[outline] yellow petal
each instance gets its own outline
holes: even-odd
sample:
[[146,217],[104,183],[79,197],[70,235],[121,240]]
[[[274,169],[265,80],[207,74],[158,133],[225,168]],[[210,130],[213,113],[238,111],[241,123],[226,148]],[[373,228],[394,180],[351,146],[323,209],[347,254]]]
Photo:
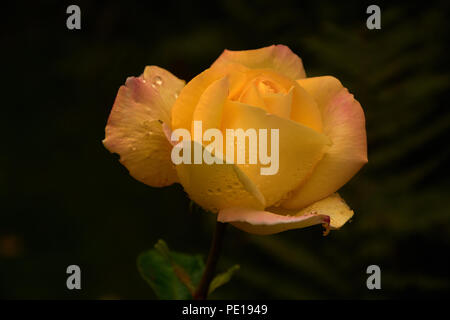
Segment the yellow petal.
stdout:
[[323,129],[323,123],[322,116],[319,109],[317,104],[313,97],[304,89],[295,83],[292,88],[293,94],[290,118],[295,121],[311,128],[321,133]]
[[[289,93],[292,89],[292,95],[291,112],[290,116],[291,120],[295,121],[311,128],[319,132],[322,132],[322,118],[320,110],[314,98],[295,81],[271,70],[263,69],[255,69],[253,70],[246,71],[246,78],[251,80],[251,83],[255,83],[260,96],[264,98],[265,95],[274,93],[285,94]],[[260,86],[265,83],[267,85]],[[264,88],[270,88],[265,90]],[[241,100],[239,101],[247,103]]]
[[271,46],[253,50],[235,51],[225,50],[213,65],[224,61],[228,61],[241,64],[252,69],[272,69],[292,79],[298,79],[305,78],[305,73],[301,59],[286,46],[282,45],[273,45]]
[[286,94],[290,90],[292,86],[297,84],[297,82],[286,76],[273,70],[267,69],[250,69],[245,72],[247,82],[254,81],[260,93],[282,93]]
[[252,81],[242,93],[238,100],[239,101],[246,104],[257,107],[259,107],[267,111],[268,111],[264,101],[259,92],[256,86],[254,81]]
[[340,81],[334,77],[330,76],[322,76],[318,77],[314,77],[302,79],[296,82],[311,95],[317,103],[317,104],[322,113],[323,110],[328,103],[343,87]]
[[268,111],[270,113],[286,119],[290,119],[292,100],[293,94],[293,90],[291,90],[286,94],[278,93],[272,94],[268,94],[264,97],[264,101]]
[[[317,202],[306,208],[298,212],[290,212],[288,216],[286,211],[280,212],[280,208],[270,208],[266,211],[252,210],[240,208],[229,208],[221,210],[218,215],[218,221],[226,223],[231,223],[238,228],[250,233],[264,235],[277,233],[288,230],[293,229],[303,228],[318,224],[330,225],[331,228],[336,229],[341,227],[353,216],[353,212],[338,194],[333,194],[327,198]],[[270,212],[274,209],[279,210],[276,212]]]
[[[232,164],[227,164],[224,160],[222,164],[207,164],[203,162],[202,164],[186,164],[182,163],[176,166],[180,182],[191,199],[205,209],[217,213],[220,209],[236,206],[247,208],[261,209],[265,207],[265,200],[262,194],[250,179],[236,166]],[[191,144],[191,152],[197,142],[182,142],[186,145]],[[205,152],[205,147],[201,146],[203,152]]]
[[[204,131],[205,131],[211,128],[220,128],[220,125],[222,117],[223,106],[228,95],[229,91],[229,81],[227,76],[215,81],[205,90],[201,96],[197,105],[194,111],[193,117],[193,121],[202,121],[202,127]],[[193,137],[193,127],[191,130]]]
[[[109,151],[120,154],[120,161],[129,171],[134,178],[148,185],[158,187],[169,185],[177,181],[177,176],[175,168],[171,160],[171,146],[164,133],[161,125],[162,121],[170,121],[170,108],[175,99],[175,94],[182,82],[166,71],[158,73],[163,82],[154,87],[150,81],[146,81],[143,77],[136,78],[132,77],[127,79],[125,87],[121,85],[105,129],[105,138],[102,142]],[[153,66],[151,72],[161,70]],[[175,84],[171,92],[169,86]]]
[[347,90],[340,83],[337,79],[330,77],[320,77],[311,79],[298,81],[317,101],[321,110],[324,124],[324,133],[331,139],[333,143],[317,166],[308,180],[297,189],[293,191],[290,197],[282,203],[283,208],[298,209],[325,197],[336,191],[351,179],[367,161],[367,148],[364,113],[360,105]]
[[[222,123],[222,132],[226,133],[226,129],[255,129],[257,132],[260,129],[267,129],[268,143],[267,149],[269,154],[271,149],[271,129],[279,129],[279,169],[277,173],[273,175],[261,175],[261,168],[270,166],[268,165],[263,165],[259,160],[257,164],[249,164],[249,143],[246,143],[246,164],[237,164],[240,169],[258,186],[265,198],[268,206],[275,204],[282,199],[288,192],[297,187],[305,180],[322,156],[327,145],[330,141],[326,136],[293,121],[269,114],[260,108],[250,106],[237,102],[227,101],[224,108]],[[236,145],[234,145],[235,150],[234,153],[235,158],[234,163],[237,163],[237,154]],[[227,140],[227,144],[231,143]]]

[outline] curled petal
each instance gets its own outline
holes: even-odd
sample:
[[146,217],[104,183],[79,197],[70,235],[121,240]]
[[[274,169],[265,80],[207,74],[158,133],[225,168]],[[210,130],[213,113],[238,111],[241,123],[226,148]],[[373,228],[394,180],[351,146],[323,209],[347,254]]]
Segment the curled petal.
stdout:
[[[317,224],[324,224],[327,230],[329,225],[333,230],[339,228],[353,216],[353,212],[346,204],[338,194],[334,194],[329,197],[313,204],[297,212],[293,211],[288,212],[279,208],[269,208],[267,211],[253,210],[238,208],[229,208],[221,210],[218,215],[218,221],[232,224],[238,228],[250,233],[264,235],[277,233],[288,230],[308,227]],[[278,209],[277,213],[270,211],[274,211]]]
[[282,45],[272,45],[272,46],[251,50],[237,51],[225,50],[219,58],[215,62],[213,65],[222,63],[223,61],[238,63],[252,69],[272,69],[292,79],[298,79],[305,78],[305,73],[301,59],[286,46]]
[[[234,149],[234,163],[259,187],[267,202],[267,206],[273,205],[281,200],[292,190],[300,185],[310,174],[315,166],[322,157],[330,141],[326,136],[296,122],[266,113],[263,109],[232,101],[226,101],[222,121],[222,132],[232,129],[234,130],[241,129],[245,132],[249,130],[261,133],[261,129],[267,130],[267,140],[258,139],[259,143],[257,153],[259,160],[256,164],[250,164],[249,155],[257,156],[249,149],[250,143],[246,143],[244,152],[246,156],[245,164],[238,164],[237,153],[238,147],[233,140],[227,139],[226,144],[229,148]],[[271,154],[272,158],[270,164],[261,164],[261,154]],[[264,168],[272,167],[274,172],[263,174]],[[266,144],[268,149],[264,153],[260,148]],[[272,135],[278,133],[278,140],[273,140]],[[226,153],[228,148],[224,148]]]
[[[221,123],[223,107],[226,100],[228,96],[229,90],[229,84],[228,77],[226,76],[222,78],[213,82],[203,93],[200,98],[198,103],[194,111],[193,117],[193,121],[202,121],[202,127],[204,131],[214,128],[219,128]],[[191,128],[191,133],[193,136],[193,128]]]
[[242,69],[237,66],[232,67],[228,65],[207,69],[198,75],[189,82],[186,85],[181,91],[178,98],[175,102],[172,109],[172,130],[183,128],[190,130],[195,109],[200,100],[201,97],[206,89],[214,82],[227,76],[230,90],[229,95],[232,96],[240,93],[246,79],[246,75],[244,74]]
[[170,154],[172,146],[167,139],[162,127],[161,123],[170,123],[170,109],[176,98],[176,94],[184,82],[163,69],[156,67],[146,67],[143,76],[138,78],[132,77],[127,79],[126,85],[120,87],[105,129],[105,138],[102,142],[109,151],[120,155],[120,161],[129,171],[134,178],[148,185],[158,187],[169,185],[178,180],[175,168],[171,160]]
[[283,207],[290,209],[298,209],[323,198],[336,191],[351,179],[367,161],[367,149],[365,123],[364,113],[360,105],[346,89],[342,87],[339,81],[331,76],[299,80],[300,85],[306,89],[317,101],[322,114],[324,125],[323,132],[332,140],[333,144],[326,152],[323,158],[318,164],[309,179],[292,193],[288,199],[282,203]]
[[[162,68],[155,66],[146,66],[142,75],[140,78],[147,84],[158,92],[161,103],[158,104],[158,108],[151,109],[155,110],[160,109],[168,117],[161,118],[162,122],[170,124],[171,122],[171,110],[174,103],[178,97],[180,92],[185,85],[185,81],[179,79],[172,74],[168,71]],[[153,102],[150,100],[149,104]]]

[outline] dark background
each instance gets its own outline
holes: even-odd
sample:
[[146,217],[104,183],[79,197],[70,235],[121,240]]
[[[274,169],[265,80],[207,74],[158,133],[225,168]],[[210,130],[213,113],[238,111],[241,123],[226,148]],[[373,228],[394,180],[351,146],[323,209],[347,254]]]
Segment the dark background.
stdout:
[[[324,238],[320,226],[263,237],[250,235],[229,227],[219,272],[238,262],[242,266],[233,281],[214,293],[213,298],[269,298],[292,299],[330,298],[430,298],[449,297],[450,204],[448,139],[450,120],[448,93],[450,86],[448,4],[429,1],[419,4],[382,4],[382,30],[368,30],[365,25],[367,4],[355,1],[342,2],[259,0],[191,3],[187,1],[57,2],[4,6],[2,12],[2,74],[0,172],[0,297],[36,299],[150,299],[156,297],[137,272],[136,257],[162,237],[174,250],[207,255],[215,217],[189,207],[190,202],[179,185],[159,189],[149,187],[131,178],[124,167],[102,145],[105,124],[118,89],[128,76],[139,75],[146,65],[159,65],[183,79],[189,80],[210,65],[225,48],[237,50],[257,48],[278,43],[287,45],[302,58],[308,76],[333,75],[342,81],[362,104],[366,114],[369,152],[369,162],[340,192],[355,212],[353,221]],[[66,267],[71,264],[81,265],[82,273],[82,291],[66,290]],[[371,291],[366,288],[366,267],[372,264],[380,265],[382,273],[382,289]],[[66,9],[71,3],[81,6],[81,30],[67,30]]]

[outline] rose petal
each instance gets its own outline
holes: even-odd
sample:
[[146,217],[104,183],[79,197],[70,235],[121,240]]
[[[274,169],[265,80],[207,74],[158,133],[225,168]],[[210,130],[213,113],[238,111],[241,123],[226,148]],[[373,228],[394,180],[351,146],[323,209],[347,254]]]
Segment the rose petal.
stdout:
[[[237,208],[229,208],[221,210],[218,215],[218,221],[225,223],[230,223],[238,228],[250,233],[264,235],[277,233],[288,230],[302,228],[318,224],[323,224],[330,225],[331,228],[335,229],[339,228],[353,216],[353,212],[346,204],[338,194],[333,194],[327,198],[317,202],[308,207],[296,213],[290,211],[291,215],[285,215],[286,212],[282,212],[283,214],[266,211],[262,211]],[[268,210],[277,209],[275,208],[269,208]]]
[[[205,209],[213,212],[217,212],[221,209],[238,205],[242,207],[261,209],[265,207],[265,199],[254,183],[236,166],[232,164],[226,164],[224,160],[222,164],[207,164],[204,162],[201,164],[195,164],[191,161],[192,164],[186,164],[182,163],[176,166],[180,182],[191,199]],[[193,156],[194,145],[198,144],[193,141],[183,141],[184,148],[191,146],[191,155]],[[205,147],[201,146],[203,152],[205,152]],[[218,157],[213,158],[218,159]]]
[[237,51],[225,50],[218,59],[214,62],[213,66],[224,61],[228,61],[241,64],[252,69],[272,69],[292,79],[298,79],[305,78],[305,73],[301,59],[286,46],[282,45],[273,45],[268,47],[252,50]]
[[339,80],[332,76],[321,76],[319,77],[314,77],[302,79],[296,82],[311,95],[317,103],[320,110],[323,112],[323,110],[331,99],[344,87]]
[[[249,143],[247,142],[245,151],[246,155],[245,164],[236,164],[240,169],[258,186],[265,198],[268,206],[275,204],[283,198],[287,193],[301,184],[303,180],[307,178],[316,164],[322,157],[326,147],[330,141],[326,136],[296,122],[266,113],[263,109],[232,101],[227,101],[224,107],[222,122],[222,132],[226,132],[226,129],[255,129],[258,135],[260,129],[267,129],[267,149],[269,154],[271,149],[271,129],[279,129],[279,171],[272,175],[261,175],[261,168],[270,166],[261,163],[258,155],[258,164],[249,164]],[[225,141],[230,144],[235,148],[234,157],[234,163],[237,163],[237,155],[236,146],[233,141]],[[224,147],[224,153],[226,153],[226,147]]]
[[306,90],[301,87],[297,83],[292,87],[293,93],[292,104],[290,118],[295,121],[309,127],[318,132],[322,132],[323,128],[323,121],[321,113],[315,100]]
[[273,94],[269,94],[264,97],[264,101],[268,111],[270,113],[286,119],[290,119],[291,109],[292,102],[293,90],[291,90],[286,94],[279,93]]
[[[175,93],[179,91],[184,82],[163,69],[156,67],[146,67],[143,76],[138,78],[132,77],[127,79],[126,85],[120,87],[105,129],[105,138],[103,142],[108,151],[120,154],[120,161],[129,171],[134,178],[148,185],[158,187],[170,185],[178,180],[175,168],[170,158],[171,146],[164,133],[161,126],[162,121],[170,122],[170,109],[176,98]],[[155,75],[160,78],[154,79]],[[156,80],[157,84],[152,83]]]
[[339,81],[331,76],[299,80],[300,85],[306,89],[316,100],[321,110],[324,123],[324,133],[332,140],[333,144],[327,151],[323,158],[318,164],[310,178],[305,183],[292,193],[288,200],[282,203],[283,208],[298,209],[325,197],[336,191],[351,179],[367,161],[367,149],[364,113],[360,105],[346,89],[342,87]]
[[[158,117],[165,123],[171,124],[171,111],[172,107],[180,92],[185,85],[185,81],[179,79],[172,74],[168,71],[162,68],[155,66],[146,66],[142,75],[141,78],[154,89],[158,91],[161,102],[156,106],[151,109],[156,110],[160,107],[164,113],[168,117]],[[152,101],[147,102],[152,104]],[[156,116],[153,118],[158,118]]]
[[178,98],[174,104],[172,110],[172,130],[183,128],[190,130],[195,109],[204,91],[214,82],[228,75],[229,86],[231,90],[228,95],[232,96],[235,95],[242,90],[246,77],[242,69],[239,65],[233,66],[220,66],[208,69],[202,72],[189,82],[186,85],[181,91]]
[[[202,127],[203,131],[213,128],[220,128],[220,125],[222,117],[223,106],[228,96],[229,90],[229,81],[227,76],[215,81],[205,90],[201,96],[197,105],[194,111],[193,117],[193,121],[202,121]],[[193,126],[191,129],[191,134],[193,137]]]

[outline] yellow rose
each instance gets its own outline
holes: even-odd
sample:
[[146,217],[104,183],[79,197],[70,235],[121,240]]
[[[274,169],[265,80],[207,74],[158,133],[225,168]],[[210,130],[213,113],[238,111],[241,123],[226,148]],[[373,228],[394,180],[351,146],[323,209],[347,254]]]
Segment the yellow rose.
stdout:
[[[243,51],[225,51],[210,67],[186,84],[167,71],[155,66],[146,67],[142,76],[128,78],[125,85],[120,88],[106,127],[104,145],[112,152],[119,153],[121,162],[134,178],[151,186],[159,187],[180,183],[193,201],[207,210],[218,213],[218,221],[230,223],[250,233],[267,234],[319,224],[339,229],[354,214],[336,192],[367,162],[367,150],[364,113],[360,105],[335,77],[327,76],[306,78],[301,59],[286,46],[274,45],[266,48]],[[223,132],[227,129],[279,129],[279,171],[273,175],[260,175],[261,164],[240,164],[236,163],[216,164],[174,164],[171,159],[172,144],[170,140],[171,131],[182,128],[193,131],[193,121],[202,121],[203,129],[216,128]]]

